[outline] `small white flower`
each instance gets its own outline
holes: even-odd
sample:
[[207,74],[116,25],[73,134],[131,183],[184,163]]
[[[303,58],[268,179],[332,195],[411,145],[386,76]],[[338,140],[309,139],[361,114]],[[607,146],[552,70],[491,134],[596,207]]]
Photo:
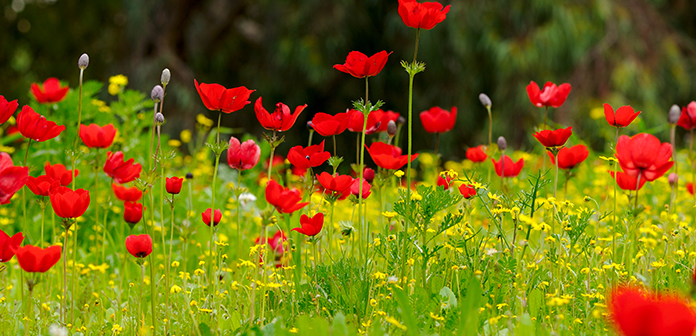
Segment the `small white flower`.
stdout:
[[239,197],[239,201],[242,207],[246,210],[248,210],[247,208],[249,204],[255,202],[257,199],[257,197],[251,193],[245,192],[246,193],[242,193]]
[[49,333],[49,335],[54,336],[67,336],[68,334],[68,329],[55,323],[50,325],[48,329]]

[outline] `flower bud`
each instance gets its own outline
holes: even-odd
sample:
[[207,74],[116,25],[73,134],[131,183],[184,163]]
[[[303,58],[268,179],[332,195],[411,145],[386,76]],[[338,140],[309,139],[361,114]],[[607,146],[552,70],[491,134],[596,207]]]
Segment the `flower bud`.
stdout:
[[375,176],[375,172],[372,168],[366,167],[365,167],[363,171],[363,175],[364,179],[370,183],[374,180]]
[[397,128],[396,123],[392,120],[391,119],[388,123],[387,128],[387,132],[390,137],[394,137],[395,136],[397,132]]
[[193,178],[193,174],[190,172],[188,172],[185,177],[186,177],[187,180],[192,180]]
[[507,146],[507,144],[506,139],[502,136],[500,136],[497,141],[497,143],[499,150],[503,151],[506,150]]
[[405,122],[406,121],[404,117],[403,116],[399,116],[397,119],[396,123],[399,125],[403,125]]
[[314,127],[312,121],[307,121],[306,125],[309,130],[314,130]]
[[170,69],[166,68],[162,71],[161,78],[161,84],[164,86],[168,85],[170,81],[171,77]]
[[678,181],[678,177],[677,173],[671,173],[668,177],[668,181],[671,186],[675,185]]
[[158,112],[158,113],[155,114],[155,122],[158,126],[163,124],[165,120],[163,114]]
[[159,102],[163,99],[164,91],[162,87],[163,86],[157,85],[152,89],[151,94],[151,99],[156,102]]
[[89,57],[87,53],[83,53],[79,58],[78,63],[78,68],[82,69],[83,70],[87,68],[89,64]]
[[482,105],[487,108],[491,107],[492,105],[491,99],[484,93],[482,93],[479,95],[479,99]]
[[680,117],[681,113],[679,106],[675,104],[670,108],[668,116],[668,122],[672,125],[673,125],[677,124]]

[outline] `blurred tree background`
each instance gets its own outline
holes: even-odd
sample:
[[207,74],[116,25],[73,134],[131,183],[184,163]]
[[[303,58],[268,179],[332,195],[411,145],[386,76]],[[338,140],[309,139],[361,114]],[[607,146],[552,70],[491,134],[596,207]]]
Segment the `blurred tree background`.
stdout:
[[[159,81],[161,69],[168,67],[173,75],[165,104],[166,128],[175,138],[180,130],[193,127],[196,113],[208,113],[197,95],[192,79],[231,87],[243,85],[257,90],[252,96],[252,105],[223,119],[228,125],[258,135],[262,130],[253,113],[253,103],[260,94],[268,110],[279,100],[293,107],[305,103],[309,105],[279,151],[283,154],[292,144],[307,143],[308,132],[304,124],[315,112],[339,113],[364,94],[364,82],[333,69],[352,49],[371,55],[382,50],[393,51],[383,72],[370,82],[370,98],[386,100],[385,109],[407,114],[407,75],[398,62],[412,59],[416,31],[403,25],[397,11],[397,0],[203,0],[153,1],[128,0],[71,1],[51,0],[5,0],[0,24],[2,40],[0,52],[0,94],[27,104],[30,84],[54,76],[76,87],[78,74],[77,59],[85,51],[91,59],[85,78],[107,81],[110,75],[125,74],[130,80],[129,87],[148,92]],[[452,6],[446,20],[430,31],[422,31],[418,59],[427,63],[427,71],[416,76],[414,106],[416,150],[433,150],[435,137],[423,131],[417,113],[433,106],[458,107],[459,113],[455,130],[441,137],[441,151],[446,158],[463,158],[465,148],[487,142],[487,113],[478,101],[478,94],[485,91],[493,100],[494,136],[505,135],[512,148],[529,150],[534,144],[531,132],[543,117],[543,111],[531,105],[524,89],[531,79],[542,85],[548,81],[573,85],[568,101],[559,109],[549,113],[552,121],[573,127],[580,140],[599,150],[606,150],[614,131],[606,126],[600,106],[606,101],[616,107],[629,104],[644,114],[627,132],[650,131],[667,140],[666,116],[671,104],[685,105],[696,97],[696,2],[692,0],[456,0],[442,0],[443,4]],[[346,132],[339,141],[339,153],[351,158],[354,135]],[[105,91],[100,98],[112,99]]]

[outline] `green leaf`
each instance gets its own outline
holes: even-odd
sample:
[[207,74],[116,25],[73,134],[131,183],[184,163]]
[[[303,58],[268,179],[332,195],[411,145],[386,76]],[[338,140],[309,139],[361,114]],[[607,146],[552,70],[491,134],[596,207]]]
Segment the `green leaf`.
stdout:
[[458,304],[455,294],[453,293],[449,287],[446,286],[441,289],[439,293],[442,298],[443,307],[446,309],[457,308]]
[[203,322],[201,322],[198,327],[201,335],[204,336],[212,336],[212,333],[209,326]]

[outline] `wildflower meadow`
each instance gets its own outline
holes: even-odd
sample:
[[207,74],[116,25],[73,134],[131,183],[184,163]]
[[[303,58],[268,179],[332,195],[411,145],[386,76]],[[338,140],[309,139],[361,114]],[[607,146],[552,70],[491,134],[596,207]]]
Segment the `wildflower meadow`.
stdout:
[[[483,92],[461,92],[478,97],[481,105],[420,108],[414,93],[423,82],[414,80],[438,59],[419,58],[419,46],[447,17],[451,6],[433,2],[398,0],[398,14],[412,38],[404,47],[412,51],[412,59],[398,60],[388,51],[349,51],[329,71],[340,72],[343,81],[364,84],[364,95],[345,102],[345,111],[316,113],[305,125],[302,114],[323,109],[286,96],[280,103],[241,83],[217,83],[215,73],[196,73],[194,82],[181,84],[196,88],[198,109],[187,114],[196,127],[173,133],[168,120],[168,96],[173,74],[165,68],[149,93],[129,88],[127,77],[91,78],[89,54],[75,55],[78,83],[51,77],[27,87],[28,97],[0,97],[0,335],[559,335],[692,336],[696,329],[695,278],[696,158],[692,142],[696,121],[696,103],[644,112],[639,106],[600,104],[592,111],[597,127],[615,135],[604,151],[593,150],[584,140],[590,136],[558,122],[556,111],[572,93],[572,83],[551,83],[540,77],[507,85],[529,97],[528,113],[537,126],[526,130],[533,138],[535,146],[525,151],[495,130],[496,103]],[[470,143],[462,160],[444,160],[440,154],[440,136],[454,130],[459,117],[476,109],[487,113],[486,143]],[[372,80],[386,68],[396,68],[408,77],[408,87],[390,87],[409,93],[402,112],[386,110],[384,98],[371,94]],[[669,139],[660,139],[647,127],[634,125],[648,113],[672,134]],[[414,151],[414,129],[422,128],[436,139],[431,150]],[[244,119],[256,119],[266,132],[254,134],[223,126]],[[287,143],[284,134],[295,127],[308,135],[308,143]],[[677,129],[687,130],[687,142],[677,141]],[[109,100],[99,100],[102,91],[108,92]]]

